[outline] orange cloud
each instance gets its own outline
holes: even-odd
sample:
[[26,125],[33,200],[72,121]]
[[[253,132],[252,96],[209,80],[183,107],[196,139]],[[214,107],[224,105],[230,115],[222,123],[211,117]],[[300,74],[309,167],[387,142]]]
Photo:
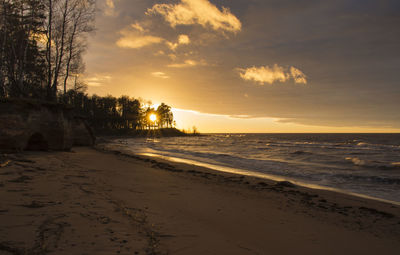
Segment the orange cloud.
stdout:
[[290,71],[291,75],[295,82],[296,83],[300,83],[307,84],[307,81],[306,76],[303,72],[298,69],[294,67],[290,67]]
[[152,72],[152,74],[151,72],[152,76],[159,78],[166,79],[171,78],[163,72]]
[[[141,26],[140,25],[136,23],[137,24],[132,24],[130,29],[124,29],[120,31],[121,37],[116,43],[118,47],[125,48],[129,48],[136,49],[140,48],[154,44],[158,44],[164,41],[164,39],[160,37],[149,35],[143,35],[140,30]],[[133,31],[132,28],[136,28],[134,29],[140,31]]]
[[182,63],[178,63],[166,65],[169,67],[176,68],[194,67],[195,66],[204,66],[208,64],[203,60],[199,62],[199,61],[192,60],[188,59],[189,60],[186,60]]
[[110,75],[96,74],[93,75],[85,78],[84,79],[85,83],[89,86],[94,87],[98,87],[103,86],[103,85],[108,83],[112,78]]
[[151,36],[126,36],[119,39],[116,44],[120,47],[123,48],[131,48],[135,49],[144,47],[153,44],[157,44],[163,41],[163,39],[159,37]]
[[178,36],[178,41],[175,43],[170,42],[166,42],[167,46],[172,50],[174,50],[180,45],[186,45],[190,43],[190,38],[186,35],[183,34]]
[[107,16],[116,16],[117,14],[117,12],[115,10],[115,4],[114,0],[106,0],[105,5],[104,14]]
[[145,32],[145,30],[141,24],[137,22],[132,24],[131,23],[131,27],[136,30],[141,32]]
[[297,68],[293,67],[287,68],[279,66],[276,64],[271,67],[267,66],[256,67],[254,66],[249,68],[243,69],[238,69],[241,78],[245,80],[251,80],[257,82],[262,85],[266,83],[271,84],[275,82],[285,82],[291,79],[293,79],[295,83],[307,84],[307,78],[305,74]]
[[214,30],[218,31],[219,30],[230,32],[237,32],[241,30],[241,22],[236,16],[232,14],[228,8],[222,7],[222,11],[220,10],[214,5],[207,0],[181,0],[181,2],[177,4],[156,4],[146,12],[147,15],[156,14],[160,14],[172,27],[176,27],[178,25],[189,25],[198,24],[204,27],[210,27]]
[[187,35],[181,34],[183,35],[179,35],[178,39],[178,43],[181,44],[185,44],[183,45],[188,44],[190,43],[190,39]]

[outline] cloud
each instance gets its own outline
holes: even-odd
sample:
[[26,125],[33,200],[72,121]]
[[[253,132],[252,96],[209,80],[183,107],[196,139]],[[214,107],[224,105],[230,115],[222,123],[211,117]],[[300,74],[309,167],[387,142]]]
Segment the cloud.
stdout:
[[[148,30],[144,29],[140,23],[137,22],[132,24],[128,27],[120,31],[121,37],[116,43],[118,47],[125,48],[129,48],[136,49],[140,48],[154,44],[159,44],[164,42],[170,49],[174,51],[178,47],[181,45],[186,45],[190,43],[190,39],[188,35],[183,34],[179,35],[176,42],[170,42],[163,38],[156,36],[151,35],[147,35]],[[154,55],[165,55],[165,51],[160,50]]]
[[106,7],[105,5],[104,14],[107,16],[116,16],[117,14],[117,12],[115,10],[115,0],[106,0],[105,3]]
[[191,67],[196,66],[197,64],[197,62],[193,60],[187,60],[182,63],[169,64],[168,67],[178,68]]
[[174,54],[168,54],[168,57],[172,60],[174,60],[178,57]]
[[259,83],[262,85],[266,83],[271,84],[275,82],[285,82],[291,79],[293,79],[295,83],[307,84],[307,78],[305,74],[300,70],[294,67],[286,68],[276,64],[271,67],[265,66],[255,67],[255,66],[245,69],[239,68],[239,73],[241,78],[245,80],[251,80]]
[[296,83],[300,83],[307,84],[307,81],[306,76],[303,72],[298,69],[294,67],[290,67],[290,71],[291,75],[295,82]]
[[166,42],[167,46],[172,50],[174,50],[178,47],[178,43]]
[[142,25],[137,22],[133,24],[131,24],[131,26],[132,28],[141,32],[145,32],[145,30]]
[[151,72],[152,76],[159,78],[166,79],[171,78],[163,72],[152,72],[152,74]]
[[198,66],[204,66],[208,64],[203,60],[201,61],[197,61],[188,59],[189,60],[186,60],[182,63],[178,63],[166,65],[169,67],[176,68],[182,68]]
[[131,48],[136,49],[151,45],[152,44],[157,44],[163,41],[163,39],[159,37],[151,36],[125,36],[121,38],[115,43],[120,47],[123,48]]
[[260,84],[269,83],[271,84],[275,82],[275,81],[284,82],[287,80],[287,76],[285,73],[284,68],[279,66],[275,64],[272,68],[271,68],[267,66],[256,67],[252,67],[245,69],[240,69],[240,75],[242,79],[247,80],[253,80],[260,83]]
[[172,50],[174,50],[180,45],[186,45],[190,43],[190,38],[186,35],[182,34],[178,36],[178,41],[175,43],[170,42],[166,42],[167,46]]
[[96,74],[95,75],[88,77],[87,76],[84,80],[88,86],[95,87],[99,87],[104,85],[104,83],[106,83],[110,81],[112,77],[110,75],[106,75]]
[[157,56],[165,56],[166,55],[164,51],[163,50],[159,50],[152,55]]
[[186,45],[190,43],[190,39],[189,36],[182,34],[180,35],[179,35],[178,39],[178,43],[181,44]]
[[115,5],[113,0],[106,0],[106,6],[110,8],[111,9],[115,9]]
[[[121,37],[116,43],[118,47],[123,48],[129,48],[136,49],[140,48],[154,44],[158,44],[164,41],[164,39],[160,37],[149,35],[144,35],[139,31],[140,32],[134,31],[132,31],[132,29],[124,29],[120,31]],[[133,26],[137,31],[137,27],[141,27],[138,23],[130,25],[133,29]]]
[[207,0],[182,0],[177,4],[156,4],[146,12],[147,15],[156,14],[160,14],[172,27],[176,27],[178,25],[189,25],[198,24],[204,27],[209,27],[216,31],[220,30],[230,32],[237,32],[241,30],[241,22],[236,16],[232,14],[228,8],[222,7],[222,11],[220,10],[214,5]]

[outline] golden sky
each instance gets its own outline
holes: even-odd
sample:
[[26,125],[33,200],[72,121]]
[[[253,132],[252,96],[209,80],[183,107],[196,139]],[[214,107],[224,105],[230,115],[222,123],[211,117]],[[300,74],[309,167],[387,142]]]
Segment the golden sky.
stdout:
[[89,38],[88,50],[85,56],[86,70],[85,79],[89,86],[89,94],[139,97],[149,100],[156,104],[163,102],[173,107],[178,128],[188,128],[195,126],[202,132],[400,132],[400,86],[398,76],[400,65],[400,36],[398,31],[400,3],[393,0],[372,1],[352,0],[321,1],[307,0],[98,0],[97,32]]

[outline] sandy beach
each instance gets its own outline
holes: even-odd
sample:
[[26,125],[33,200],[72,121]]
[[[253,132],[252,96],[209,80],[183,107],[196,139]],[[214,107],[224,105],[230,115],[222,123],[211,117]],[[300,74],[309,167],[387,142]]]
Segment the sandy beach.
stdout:
[[310,189],[271,181],[219,172],[200,167],[135,156],[130,156],[115,152],[105,152],[91,148],[80,147],[68,152],[27,152],[20,154],[8,154],[2,160],[0,170],[0,254],[226,254],[398,254],[400,247],[400,206],[328,191]]

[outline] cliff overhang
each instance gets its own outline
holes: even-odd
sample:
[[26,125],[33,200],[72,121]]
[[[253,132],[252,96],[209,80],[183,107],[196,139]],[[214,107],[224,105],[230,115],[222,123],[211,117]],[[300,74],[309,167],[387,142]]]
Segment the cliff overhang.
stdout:
[[64,105],[56,103],[42,102],[34,100],[14,99],[2,99],[0,102],[0,151],[7,151],[38,150],[70,150],[73,145],[93,145],[95,139],[91,130],[83,118],[75,116],[73,109]]

